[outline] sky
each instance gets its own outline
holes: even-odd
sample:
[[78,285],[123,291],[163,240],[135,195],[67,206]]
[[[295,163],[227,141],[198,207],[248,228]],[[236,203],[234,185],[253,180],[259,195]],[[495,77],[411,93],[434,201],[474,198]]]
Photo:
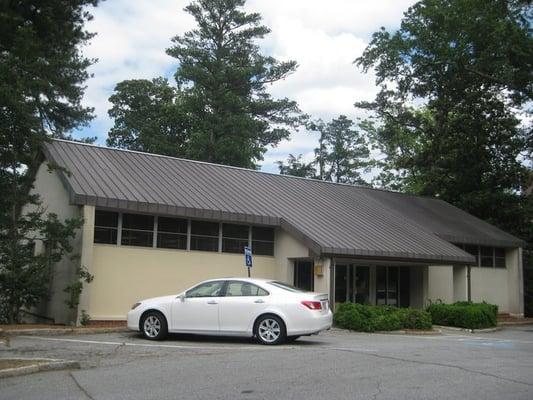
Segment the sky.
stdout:
[[[321,118],[326,121],[343,114],[354,120],[359,115],[353,105],[357,101],[372,100],[377,92],[372,72],[365,74],[352,63],[362,52],[370,40],[372,34],[382,26],[390,30],[398,29],[403,14],[414,1],[405,0],[247,0],[246,11],[261,13],[264,24],[273,31],[258,43],[263,54],[272,56],[280,60],[295,60],[298,64],[297,71],[284,80],[271,85],[267,90],[276,98],[286,97],[297,102],[302,111],[314,118]],[[128,79],[150,79],[163,76],[173,80],[172,76],[178,66],[175,59],[165,54],[165,50],[171,46],[171,38],[194,28],[194,19],[182,9],[188,4],[189,0],[106,0],[91,12],[95,18],[86,25],[88,30],[97,34],[83,50],[85,56],[99,60],[88,70],[94,76],[86,82],[84,105],[94,107],[96,117],[90,125],[73,134],[77,136],[97,136],[96,143],[104,145],[109,130],[113,124],[107,113],[110,106],[108,100],[118,82]],[[317,139],[315,134],[301,130],[273,148],[269,148],[260,164],[262,171],[278,172],[276,161],[286,160],[288,154],[303,155],[306,160],[311,160]]]

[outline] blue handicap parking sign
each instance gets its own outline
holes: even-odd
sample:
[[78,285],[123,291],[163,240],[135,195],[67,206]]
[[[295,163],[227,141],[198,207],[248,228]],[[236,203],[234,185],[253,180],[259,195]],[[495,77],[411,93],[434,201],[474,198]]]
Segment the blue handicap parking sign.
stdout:
[[252,252],[250,247],[246,246],[244,248],[245,261],[245,265],[249,268],[253,267],[252,266]]

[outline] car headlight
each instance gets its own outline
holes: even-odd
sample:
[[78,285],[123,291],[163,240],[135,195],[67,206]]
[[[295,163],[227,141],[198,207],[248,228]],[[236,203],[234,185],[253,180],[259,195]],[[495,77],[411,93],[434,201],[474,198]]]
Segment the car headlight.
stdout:
[[133,310],[139,306],[140,304],[141,306],[141,302],[136,302],[138,303],[133,304],[131,308],[131,310]]

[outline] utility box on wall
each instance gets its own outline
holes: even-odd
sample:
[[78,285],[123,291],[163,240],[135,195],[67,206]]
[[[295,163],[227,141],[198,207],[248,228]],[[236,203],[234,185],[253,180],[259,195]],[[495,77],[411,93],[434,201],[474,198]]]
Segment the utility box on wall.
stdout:
[[323,264],[320,262],[315,262],[314,267],[314,272],[316,276],[322,276],[324,275],[323,268]]

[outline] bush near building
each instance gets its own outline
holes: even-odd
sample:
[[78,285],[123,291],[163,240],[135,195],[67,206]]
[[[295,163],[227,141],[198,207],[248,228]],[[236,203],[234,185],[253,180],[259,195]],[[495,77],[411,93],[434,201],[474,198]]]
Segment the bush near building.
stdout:
[[350,303],[338,304],[334,317],[335,325],[341,328],[364,332],[385,331],[390,331],[404,329],[431,329],[432,325],[431,315],[426,311],[407,308],[400,308],[388,306],[375,306]]
[[486,303],[457,302],[452,304],[432,304],[426,309],[431,315],[433,323],[437,325],[451,326],[472,329],[482,329],[496,326],[497,322],[498,306]]

